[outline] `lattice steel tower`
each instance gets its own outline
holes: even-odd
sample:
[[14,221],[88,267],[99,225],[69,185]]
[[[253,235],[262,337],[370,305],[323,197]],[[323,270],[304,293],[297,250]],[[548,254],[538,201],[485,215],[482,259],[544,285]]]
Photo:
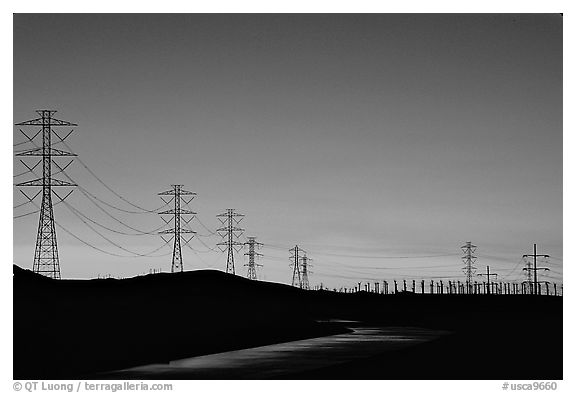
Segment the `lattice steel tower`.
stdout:
[[[171,202],[164,200],[163,196],[173,196],[174,208],[157,213],[163,215],[170,215],[174,216],[167,220],[163,219],[166,224],[170,223],[173,219],[174,223],[174,227],[170,229],[159,232],[159,234],[173,234],[173,247],[171,272],[184,272],[183,265],[181,245],[181,241],[182,235],[191,234],[192,236],[189,240],[184,239],[184,243],[187,244],[196,232],[192,230],[181,227],[181,219],[188,223],[193,219],[193,216],[189,219],[182,218],[183,215],[195,215],[196,213],[190,210],[181,208],[182,201],[186,206],[196,195],[196,193],[182,189],[183,185],[172,185],[172,189],[158,194],[166,204]],[[187,196],[191,200],[186,200]],[[168,241],[162,238],[165,242],[170,242]]]
[[31,167],[21,160],[21,161],[31,173],[42,161],[42,178],[16,184],[20,187],[34,187],[41,186],[42,190],[31,198],[22,192],[31,202],[42,192],[42,196],[33,267],[33,272],[57,279],[61,278],[59,259],[56,235],[52,199],[52,191],[61,200],[66,199],[72,191],[62,198],[52,190],[52,187],[63,187],[76,186],[76,184],[52,178],[52,163],[60,168],[58,173],[63,172],[73,161],[61,167],[53,161],[53,157],[69,157],[77,155],[69,152],[53,148],[52,139],[53,134],[62,142],[72,133],[72,129],[63,139],[52,127],[68,127],[77,126],[77,124],[57,119],[53,117],[55,110],[37,110],[36,112],[42,117],[15,124],[19,126],[38,126],[42,127],[33,137],[29,137],[24,131],[20,130],[30,142],[34,144],[34,139],[42,132],[42,146],[16,154],[16,156],[28,157],[33,156],[41,156],[42,160]]
[[309,290],[310,288],[309,284],[308,273],[311,273],[308,268],[312,266],[310,263],[313,260],[310,258],[308,258],[306,252],[304,252],[304,254],[301,258],[302,280],[302,289]]
[[255,258],[262,256],[263,255],[257,252],[256,253],[256,249],[261,247],[263,243],[256,242],[256,237],[248,237],[248,241],[243,244],[248,246],[248,252],[244,254],[249,257],[249,262],[243,266],[248,266],[247,278],[253,280],[257,280],[256,267],[257,266],[261,267],[263,265],[255,263]]
[[465,265],[463,269],[464,273],[466,277],[466,281],[467,293],[472,293],[473,283],[473,279],[476,275],[476,267],[473,267],[477,257],[473,255],[475,252],[477,247],[470,242],[466,242],[466,244],[460,248],[463,250],[464,256],[461,257]]
[[297,244],[295,247],[289,250],[292,255],[288,258],[293,262],[289,265],[294,267],[293,268],[292,286],[296,286],[302,289],[302,279],[300,265],[300,253],[305,253]]
[[238,227],[237,227],[244,217],[244,215],[235,212],[235,209],[227,209],[225,213],[217,215],[217,217],[223,226],[216,230],[224,240],[216,245],[224,252],[228,250],[226,270],[227,273],[235,274],[234,251],[238,252],[244,244],[236,240],[242,235],[243,229]]

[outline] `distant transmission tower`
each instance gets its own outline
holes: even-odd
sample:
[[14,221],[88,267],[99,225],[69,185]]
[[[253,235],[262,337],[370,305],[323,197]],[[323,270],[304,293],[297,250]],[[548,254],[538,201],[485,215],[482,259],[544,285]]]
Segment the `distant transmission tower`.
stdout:
[[[57,279],[61,278],[52,200],[52,187],[76,186],[76,184],[52,178],[52,163],[59,168],[59,172],[63,172],[73,162],[72,160],[62,167],[54,162],[52,157],[67,157],[76,156],[76,154],[52,148],[52,133],[62,142],[71,134],[72,130],[62,138],[52,127],[70,127],[78,125],[67,121],[59,120],[53,117],[55,110],[37,110],[36,112],[42,117],[15,124],[19,126],[38,126],[42,127],[33,137],[29,137],[24,131],[20,130],[32,145],[35,137],[42,133],[42,146],[16,154],[23,157],[42,156],[42,163],[43,173],[41,178],[16,184],[20,187],[42,186],[42,190],[31,198],[21,191],[31,203],[42,191],[42,198],[33,266],[33,272]],[[40,162],[31,167],[21,160],[24,166],[32,173]],[[54,194],[62,201],[68,197],[71,191],[62,199],[55,191]]]
[[[529,259],[526,263],[526,268],[522,269],[526,272],[526,280],[522,283],[527,285],[528,289],[529,292],[532,293],[533,282],[532,275],[532,263]],[[522,258],[526,259],[526,256]]]
[[305,253],[302,249],[301,250],[297,244],[295,247],[289,250],[291,255],[289,259],[293,262],[289,265],[294,267],[293,268],[292,286],[296,286],[302,288],[303,284],[302,279],[300,265],[300,253]]
[[216,230],[221,236],[223,241],[216,244],[223,252],[227,250],[228,251],[227,260],[226,273],[235,274],[234,251],[238,252],[244,244],[236,240],[242,235],[243,229],[238,227],[237,227],[244,217],[244,215],[235,212],[235,209],[227,209],[225,213],[217,215],[217,217],[223,226]]
[[491,288],[490,277],[492,276],[496,277],[499,275],[495,273],[490,273],[490,268],[488,265],[486,268],[486,273],[484,274],[478,274],[478,276],[486,276],[487,278],[487,287],[486,285],[487,290],[487,294],[490,294],[491,292]]
[[248,237],[248,242],[243,243],[248,246],[248,252],[244,254],[249,257],[249,262],[244,266],[248,266],[247,278],[253,280],[257,280],[256,267],[257,266],[261,267],[262,265],[255,263],[255,258],[263,255],[256,252],[256,248],[262,247],[262,243],[256,242],[256,237]]
[[465,267],[463,268],[466,278],[467,293],[469,294],[473,292],[472,288],[473,284],[473,278],[475,275],[476,269],[474,265],[476,258],[473,254],[475,253],[477,247],[470,242],[466,242],[466,244],[460,248],[464,251],[464,255],[462,257]]
[[[192,230],[181,227],[181,219],[188,223],[194,218],[187,219],[181,217],[184,215],[195,215],[196,213],[190,210],[181,208],[182,201],[186,206],[196,195],[196,193],[182,189],[183,185],[172,185],[172,189],[158,194],[167,205],[171,201],[166,201],[162,196],[173,196],[174,208],[157,213],[163,215],[173,215],[169,220],[162,218],[167,225],[173,220],[174,222],[174,227],[170,229],[159,232],[159,234],[173,234],[173,247],[171,272],[184,272],[183,265],[181,245],[181,239],[183,234],[193,234],[188,240],[184,239],[184,243],[187,244],[196,232]],[[165,242],[171,241],[167,240],[162,237]],[[186,200],[187,197],[191,199]]]
[[535,243],[533,246],[533,254],[524,254],[522,258],[533,257],[533,266],[529,266],[528,268],[524,268],[523,270],[531,272],[532,270],[534,279],[533,284],[534,287],[533,294],[539,295],[540,293],[539,287],[539,283],[545,281],[538,281],[538,270],[544,270],[548,272],[549,268],[537,268],[537,257],[542,257],[547,258],[551,257],[547,254],[537,254],[537,246]]
[[310,261],[311,263],[312,259],[308,258],[306,253],[304,251],[304,255],[301,258],[302,280],[302,289],[309,290],[310,288],[309,284],[308,273],[312,273],[307,269],[311,266]]

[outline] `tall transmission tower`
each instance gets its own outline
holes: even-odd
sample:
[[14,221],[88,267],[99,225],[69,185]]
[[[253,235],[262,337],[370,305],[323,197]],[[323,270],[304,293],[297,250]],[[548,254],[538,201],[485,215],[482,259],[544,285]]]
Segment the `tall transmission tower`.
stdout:
[[[193,218],[196,213],[190,210],[181,207],[182,201],[186,206],[196,195],[196,193],[182,189],[183,185],[171,185],[172,189],[159,193],[160,198],[167,204],[171,202],[166,200],[162,197],[171,196],[175,206],[171,209],[157,213],[163,215],[171,215],[172,217],[168,220],[161,216],[166,225],[173,221],[173,228],[159,232],[160,235],[173,234],[173,248],[171,272],[184,272],[182,256],[181,243],[182,235],[193,234],[188,240],[184,239],[184,243],[187,244],[196,232],[192,230],[181,227],[181,219],[188,224]],[[182,218],[186,215],[192,215],[191,219]],[[171,241],[167,240],[162,237],[165,242]],[[186,198],[190,198],[188,201]]]
[[302,279],[302,289],[309,290],[310,288],[309,284],[308,273],[312,273],[307,269],[312,266],[310,263],[313,260],[310,258],[308,258],[306,252],[303,253],[305,254],[301,257]]
[[548,272],[549,268],[537,268],[537,257],[543,257],[547,258],[551,257],[547,254],[537,254],[537,246],[535,243],[533,246],[533,254],[523,254],[523,258],[529,257],[533,257],[533,267],[524,268],[523,270],[528,271],[532,271],[534,279],[533,283],[534,287],[533,293],[537,295],[541,292],[538,290],[539,286],[538,287],[539,282],[537,276],[538,270],[544,270]]
[[42,132],[42,146],[16,154],[16,156],[26,157],[39,156],[43,159],[30,168],[22,159],[22,163],[31,173],[42,161],[42,177],[17,184],[18,187],[43,187],[32,199],[21,190],[31,203],[41,192],[42,196],[33,267],[33,272],[57,279],[61,278],[60,268],[52,200],[52,192],[62,201],[71,194],[72,190],[62,199],[51,187],[71,187],[77,184],[52,178],[52,164],[57,165],[61,173],[74,161],[62,166],[53,161],[53,157],[69,157],[76,156],[76,154],[61,150],[52,147],[52,135],[56,136],[61,143],[74,131],[69,131],[67,135],[62,138],[52,127],[72,127],[78,125],[67,121],[59,120],[53,117],[55,110],[36,110],[41,117],[15,124],[19,126],[37,126],[42,127],[33,137],[29,137],[24,131],[20,130],[30,143],[34,144],[34,138]]
[[293,262],[289,265],[293,267],[292,286],[296,286],[302,289],[303,285],[300,264],[300,253],[305,253],[297,244],[295,247],[289,250],[292,255],[288,258]]
[[465,255],[461,257],[465,265],[463,269],[466,279],[467,292],[468,294],[472,293],[473,279],[475,275],[476,269],[474,266],[477,257],[473,255],[475,252],[477,247],[470,242],[466,242],[464,246],[461,247]]
[[241,236],[244,229],[237,227],[245,216],[236,212],[235,209],[226,209],[226,212],[217,215],[217,217],[223,226],[216,230],[221,236],[223,241],[216,244],[223,252],[227,250],[228,253],[227,258],[226,273],[235,274],[234,251],[238,252],[244,244],[237,240]]
[[244,265],[249,267],[248,268],[247,278],[253,280],[257,280],[256,267],[257,266],[261,267],[263,265],[255,263],[255,258],[263,255],[257,252],[256,253],[256,249],[261,247],[263,243],[256,242],[256,237],[248,237],[248,241],[243,244],[248,246],[248,252],[244,254],[249,257],[249,263]]

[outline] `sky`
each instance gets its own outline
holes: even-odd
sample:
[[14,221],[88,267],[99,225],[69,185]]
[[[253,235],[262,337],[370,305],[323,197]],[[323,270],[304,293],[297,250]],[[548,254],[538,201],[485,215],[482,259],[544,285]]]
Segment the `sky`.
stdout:
[[[262,243],[259,278],[289,284],[292,278],[288,249],[298,245],[312,258],[310,285],[349,286],[361,281],[432,278],[464,279],[461,246],[471,240],[476,246],[478,274],[488,266],[504,280],[522,280],[525,255],[538,243],[538,253],[550,254],[548,280],[559,282],[562,276],[562,16],[555,14],[464,14],[320,14],[300,15],[240,14],[118,15],[108,14],[14,15],[14,123],[36,118],[35,109],[57,109],[55,117],[79,124],[66,142],[79,158],[65,171],[79,186],[64,203],[54,206],[62,278],[128,277],[159,269],[170,271],[171,247],[164,247],[147,257],[133,257],[156,249],[164,244],[154,230],[164,225],[157,213],[130,214],[110,207],[139,211],[127,201],[150,210],[164,206],[157,194],[178,183],[198,195],[188,206],[198,215],[189,225],[199,233],[182,251],[185,271],[208,268],[226,270],[226,255],[217,249],[218,236],[211,235],[219,225],[216,215],[231,207],[246,215],[240,226]],[[38,219],[37,207],[29,203],[14,209],[14,263],[25,268],[32,267]],[[35,178],[15,157],[14,184]],[[33,147],[14,126],[14,152]],[[236,273],[247,275],[243,251],[236,256]],[[14,207],[27,201],[14,186]],[[73,213],[75,209],[91,219],[90,228]],[[35,129],[22,129],[33,136]]]

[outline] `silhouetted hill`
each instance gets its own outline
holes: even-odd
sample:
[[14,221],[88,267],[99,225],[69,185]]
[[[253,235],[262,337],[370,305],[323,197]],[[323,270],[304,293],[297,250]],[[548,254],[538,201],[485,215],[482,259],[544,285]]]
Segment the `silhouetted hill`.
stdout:
[[[305,291],[282,284],[254,281],[212,270],[204,270],[172,274],[156,274],[125,279],[69,280],[53,280],[14,266],[14,379],[33,379],[77,378],[96,372],[262,345],[347,331],[339,325],[317,321],[333,319],[354,320],[381,326],[412,326],[446,330],[453,334],[432,342],[377,358],[294,376],[299,378],[426,379],[558,379],[562,378],[562,298],[542,296],[423,295],[408,293],[384,295],[363,292],[351,294],[322,291]],[[530,345],[534,332],[547,339],[545,345]],[[532,357],[547,358],[546,364],[535,370],[531,362]],[[464,351],[475,350],[475,356],[468,356]],[[385,375],[380,367],[387,367]],[[516,360],[510,364],[510,355]]]

